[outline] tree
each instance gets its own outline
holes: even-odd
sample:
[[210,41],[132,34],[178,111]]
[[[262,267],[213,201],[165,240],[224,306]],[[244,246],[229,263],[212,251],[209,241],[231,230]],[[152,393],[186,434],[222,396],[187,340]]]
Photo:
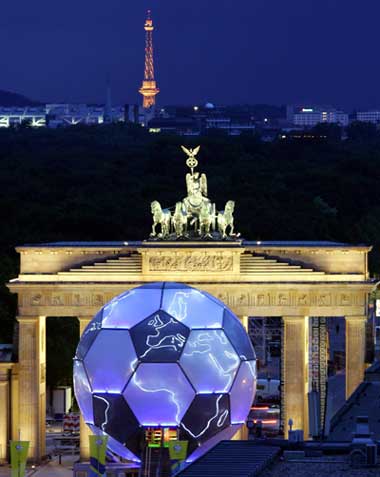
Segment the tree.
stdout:
[[379,135],[375,124],[369,122],[353,121],[347,128],[347,136],[350,141],[357,143],[366,144],[375,142],[379,139]]

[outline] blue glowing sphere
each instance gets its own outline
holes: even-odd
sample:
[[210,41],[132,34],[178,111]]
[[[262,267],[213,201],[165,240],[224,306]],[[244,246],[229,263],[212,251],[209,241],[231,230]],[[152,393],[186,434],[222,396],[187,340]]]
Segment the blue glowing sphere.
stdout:
[[221,440],[230,439],[245,421],[253,401],[256,387],[256,358],[250,339],[237,317],[220,301],[206,292],[178,283],[161,282],[142,286],[128,291],[115,298],[101,309],[84,331],[78,346],[74,363],[74,382],[75,394],[84,419],[95,434],[108,434],[110,450],[127,460],[140,461],[146,428],[176,428],[178,439],[188,440],[188,461],[195,460]]

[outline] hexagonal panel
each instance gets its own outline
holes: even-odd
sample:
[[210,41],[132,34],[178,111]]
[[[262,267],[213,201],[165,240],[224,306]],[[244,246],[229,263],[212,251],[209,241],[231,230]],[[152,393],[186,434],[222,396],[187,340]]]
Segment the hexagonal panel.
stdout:
[[86,423],[94,424],[93,417],[92,392],[88,378],[82,362],[76,358],[74,361],[74,373],[73,371],[74,388],[75,394],[83,417]]
[[229,396],[226,394],[212,394],[210,395],[196,395],[190,407],[184,416],[181,422],[181,427],[187,435],[187,438],[195,439],[199,443],[204,442],[230,425],[230,413]]
[[91,346],[96,337],[101,329],[103,313],[102,308],[91,321],[87,326],[82,334],[81,338],[76,351],[76,356],[81,359],[85,359],[84,358],[88,350]]
[[130,330],[133,343],[135,347],[138,358],[144,362],[176,362],[180,356],[190,332],[188,328],[163,311],[157,311],[154,315],[139,323]]
[[85,367],[94,393],[99,392],[117,393],[123,390],[137,365],[137,356],[128,330],[103,330],[100,331],[87,354],[84,361]]
[[222,431],[213,437],[208,440],[194,451],[186,460],[187,463],[191,463],[198,459],[203,455],[210,450],[220,442],[224,440],[230,440],[234,436],[241,426],[241,424],[236,425],[232,425]]
[[127,402],[138,419],[141,425],[146,426],[177,426],[194,398],[195,392],[186,378],[178,365],[174,363],[142,363],[138,367],[123,393]]
[[198,290],[183,286],[183,288],[170,286],[170,288],[165,284],[161,308],[176,319],[190,328],[204,329],[207,328],[218,329],[222,328],[224,307],[223,307]]
[[225,332],[231,343],[239,355],[242,360],[252,360],[257,359],[250,339],[247,333],[237,317],[230,312],[229,310],[225,309],[224,313],[223,328]]
[[236,352],[228,340],[225,334],[222,330],[192,330],[187,341],[180,360],[180,364],[194,387],[197,393],[225,393],[229,391],[234,379],[240,364],[240,359]]
[[129,438],[139,430],[139,424],[137,420],[124,398],[121,394],[108,394],[105,393],[101,394],[93,394],[94,424],[119,442],[125,444]]
[[151,315],[160,308],[163,283],[152,283],[126,292],[115,298],[103,308],[103,316],[102,327],[106,329],[109,328],[116,328],[129,329],[135,325],[140,321]]
[[256,388],[256,361],[247,361],[242,362],[234,383],[231,390],[230,396],[231,421],[233,424],[240,423],[244,423],[248,415],[254,399]]

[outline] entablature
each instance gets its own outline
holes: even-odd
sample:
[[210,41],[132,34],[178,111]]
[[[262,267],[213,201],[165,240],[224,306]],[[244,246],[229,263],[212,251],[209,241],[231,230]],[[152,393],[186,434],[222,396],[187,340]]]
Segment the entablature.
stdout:
[[[185,282],[190,285],[209,292],[221,300],[237,314],[243,316],[350,316],[367,315],[368,295],[376,285],[375,283],[321,283],[317,284],[301,283],[294,284],[286,283],[215,283]],[[11,291],[18,294],[19,314],[25,316],[93,316],[102,306],[121,293],[142,284],[143,282],[103,283],[30,283],[14,282],[8,285]]]

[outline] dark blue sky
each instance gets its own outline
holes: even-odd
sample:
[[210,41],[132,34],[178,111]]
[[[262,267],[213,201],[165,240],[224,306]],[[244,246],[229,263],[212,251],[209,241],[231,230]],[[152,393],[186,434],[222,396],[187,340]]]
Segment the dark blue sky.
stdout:
[[314,102],[348,107],[380,107],[380,73],[379,34],[380,2],[375,0],[134,0],[16,0],[2,2],[0,22],[0,88],[22,93],[34,99],[50,101],[104,101],[106,74],[110,73],[114,102],[122,103],[139,101],[137,90],[141,83],[143,70],[144,36],[143,26],[146,8],[152,7],[155,24],[156,79],[162,92],[158,97],[161,104],[196,104],[208,100],[218,104]]

